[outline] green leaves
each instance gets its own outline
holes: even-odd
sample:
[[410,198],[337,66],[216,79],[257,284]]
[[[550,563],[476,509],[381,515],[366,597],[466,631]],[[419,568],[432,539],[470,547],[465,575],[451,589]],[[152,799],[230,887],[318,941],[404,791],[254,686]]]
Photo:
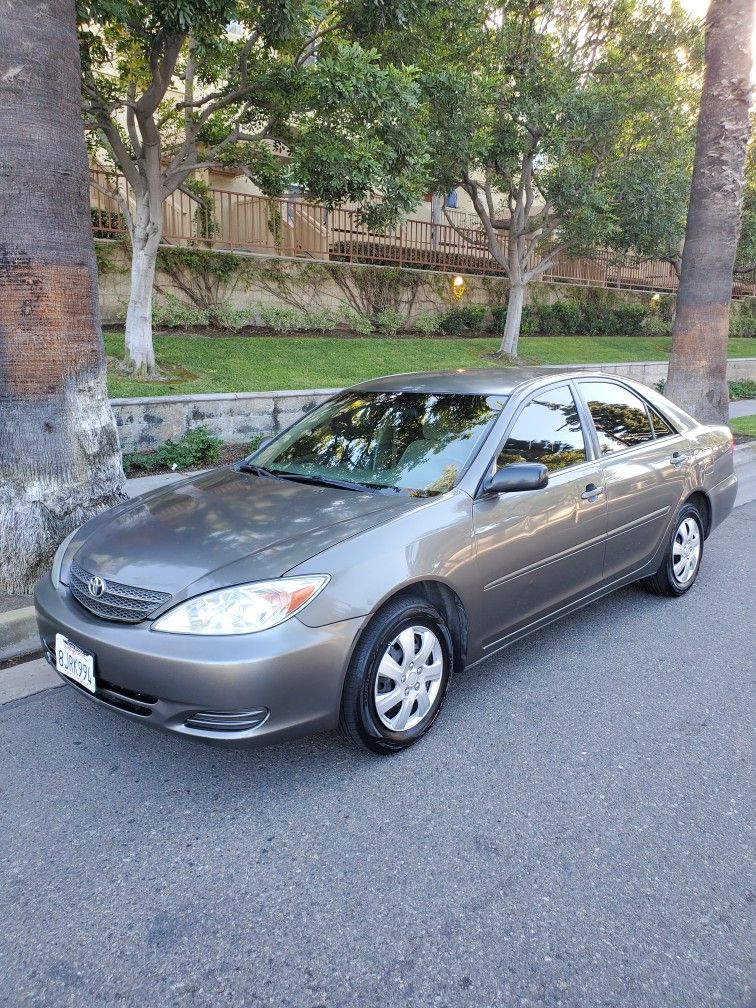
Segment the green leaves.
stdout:
[[373,227],[382,227],[394,222],[401,211],[407,212],[422,198],[427,182],[425,136],[426,115],[414,69],[383,64],[376,50],[365,49],[356,43],[344,43],[313,65],[306,93],[307,112],[298,123],[292,162],[292,177],[303,185],[311,198],[331,204],[350,201],[360,205]]
[[[472,193],[477,190],[488,217],[498,222],[501,244],[520,235],[523,259],[547,255],[557,245],[575,254],[589,254],[599,248],[633,249],[649,256],[668,250],[681,237],[692,157],[693,123],[698,82],[698,27],[674,8],[668,12],[645,0],[516,0],[485,7],[467,2],[465,27],[457,48],[443,29],[457,4],[447,0],[447,21],[436,12],[431,39],[424,33],[420,82],[430,113],[427,133],[432,190],[442,192],[461,183]],[[482,196],[487,186],[493,207]]]

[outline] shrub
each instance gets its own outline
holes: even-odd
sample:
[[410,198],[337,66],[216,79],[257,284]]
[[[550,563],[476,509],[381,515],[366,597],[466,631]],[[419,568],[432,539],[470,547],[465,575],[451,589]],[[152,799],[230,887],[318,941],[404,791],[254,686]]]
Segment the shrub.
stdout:
[[152,322],[155,327],[182,328],[195,325],[210,325],[210,311],[184,303],[172,294],[169,293],[153,300]]
[[404,321],[403,316],[395,309],[391,307],[384,307],[375,315],[375,322],[378,328],[385,337],[393,337],[402,328]]
[[336,323],[336,318],[333,312],[326,308],[317,308],[312,311],[303,313],[303,329],[324,332],[332,329]]
[[742,379],[729,382],[729,397],[731,401],[734,400],[751,399],[756,398],[756,381],[749,379]]
[[237,309],[225,303],[221,303],[211,307],[209,311],[210,321],[220,328],[237,330],[251,323],[255,317],[255,312],[248,309]]
[[439,328],[449,335],[459,335],[466,331],[480,331],[483,327],[487,311],[484,306],[459,306],[448,310],[439,320]]
[[[524,307],[521,333],[525,335],[554,336],[626,336],[639,335],[643,330],[643,322],[650,314],[648,309],[643,305],[621,304],[610,305],[600,301],[579,301],[563,300],[550,304],[535,304]],[[501,307],[493,310],[495,327],[503,328],[506,310]]]
[[278,332],[289,332],[305,328],[305,313],[295,308],[266,306],[260,309],[260,313],[263,323]]
[[152,453],[135,453],[124,455],[123,461],[124,471],[128,477],[135,470],[150,471],[162,467],[179,470],[213,465],[219,459],[222,442],[203,426],[199,426],[188,431],[176,441],[168,440]]
[[440,317],[439,322],[439,329],[448,335],[456,336],[461,334],[466,329],[465,321],[459,310],[455,308],[450,310]]
[[428,334],[432,334],[440,331],[441,328],[439,316],[428,313],[418,316],[415,320],[412,327],[416,331]]
[[338,313],[337,320],[347,328],[356,333],[362,335],[371,335],[374,330],[373,324],[369,317],[347,306],[343,306]]
[[748,302],[741,307],[734,304],[731,313],[729,333],[730,337],[751,338],[756,337],[756,304]]
[[[491,330],[496,333],[503,333],[505,327],[507,311],[506,305],[496,305],[491,308]],[[525,330],[527,317],[530,310],[526,305],[523,311],[521,326],[521,331],[523,335],[527,334]]]
[[641,327],[645,335],[652,336],[668,336],[671,332],[671,323],[656,313],[649,313],[641,320]]
[[248,444],[247,450],[248,454],[251,454],[257,450],[262,443],[264,441],[270,436],[266,434],[259,434],[251,437]]

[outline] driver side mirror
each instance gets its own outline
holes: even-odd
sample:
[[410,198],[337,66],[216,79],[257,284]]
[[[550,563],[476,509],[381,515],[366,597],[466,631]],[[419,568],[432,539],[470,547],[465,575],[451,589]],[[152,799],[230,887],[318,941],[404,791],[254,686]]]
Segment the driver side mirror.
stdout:
[[538,463],[512,463],[502,467],[484,481],[482,489],[484,494],[497,494],[544,489],[548,483],[548,471],[545,465]]

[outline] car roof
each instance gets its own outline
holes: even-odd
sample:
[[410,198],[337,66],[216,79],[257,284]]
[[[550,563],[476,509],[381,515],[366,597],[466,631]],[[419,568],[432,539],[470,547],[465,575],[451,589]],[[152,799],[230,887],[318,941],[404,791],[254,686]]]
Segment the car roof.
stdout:
[[584,369],[560,369],[552,367],[508,367],[504,368],[490,368],[460,369],[448,371],[414,372],[384,376],[359,383],[351,388],[368,391],[394,391],[496,395],[508,395],[516,388],[525,383],[545,378],[573,377],[576,371],[585,373]]

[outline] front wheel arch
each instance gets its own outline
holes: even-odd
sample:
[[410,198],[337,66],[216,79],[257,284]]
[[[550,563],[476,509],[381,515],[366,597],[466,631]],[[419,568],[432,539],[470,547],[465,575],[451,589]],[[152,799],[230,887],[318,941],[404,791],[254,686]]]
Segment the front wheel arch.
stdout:
[[383,608],[396,599],[404,596],[413,598],[422,597],[431,605],[438,609],[445,619],[450,631],[454,647],[455,670],[460,671],[464,669],[468,648],[468,619],[466,607],[457,593],[444,581],[426,578],[408,584],[386,596],[376,608],[371,618],[361,630],[361,634],[365,632],[371,621]]

